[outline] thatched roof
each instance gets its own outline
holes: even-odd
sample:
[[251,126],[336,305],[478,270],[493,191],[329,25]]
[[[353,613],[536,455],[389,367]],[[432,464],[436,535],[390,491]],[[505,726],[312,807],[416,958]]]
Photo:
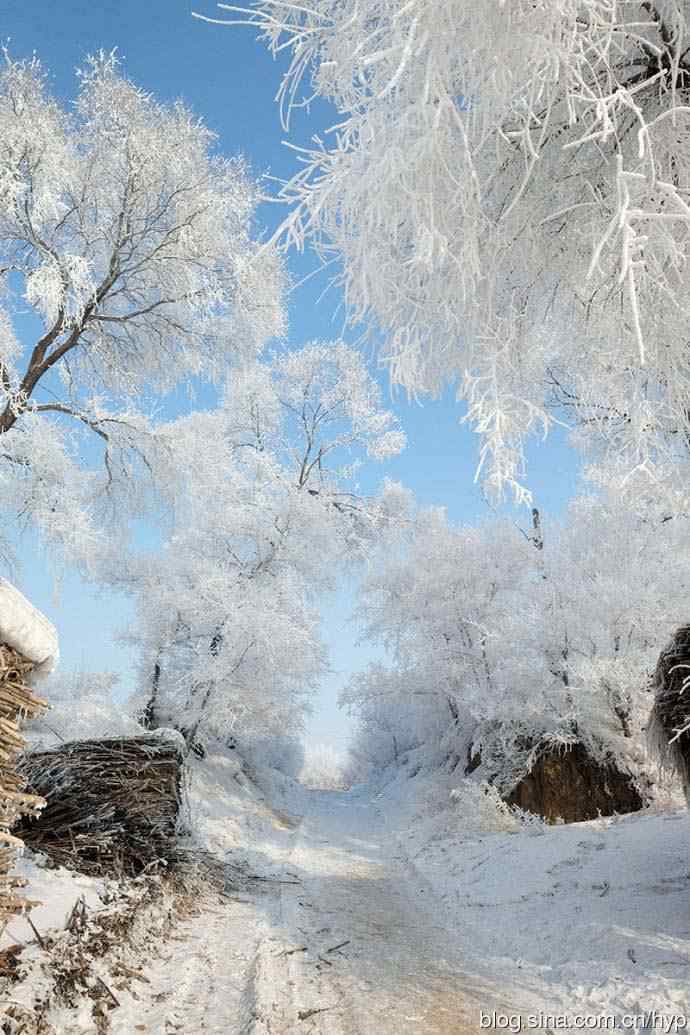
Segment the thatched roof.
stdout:
[[28,601],[14,586],[4,579],[0,577],[0,642],[12,648],[26,661],[31,663],[30,671],[32,678],[48,674],[56,666],[59,656],[57,632],[51,622]]

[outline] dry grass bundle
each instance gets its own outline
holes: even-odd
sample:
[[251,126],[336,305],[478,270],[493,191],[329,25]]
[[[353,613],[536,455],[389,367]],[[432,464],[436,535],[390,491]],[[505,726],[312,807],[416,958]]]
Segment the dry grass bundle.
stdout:
[[690,795],[690,626],[682,626],[676,632],[671,641],[662,652],[656,667],[653,683],[655,700],[648,728],[648,737],[651,748],[664,766],[675,769],[681,777],[686,795]]
[[42,712],[47,706],[46,702],[35,696],[26,683],[34,665],[7,644],[0,644],[0,932],[3,930],[8,918],[29,908],[33,904],[17,892],[26,884],[23,880],[9,875],[23,842],[9,830],[25,817],[36,817],[45,804],[43,797],[23,792],[25,782],[16,770],[16,760],[26,744],[18,729],[21,722]]
[[136,875],[155,860],[171,861],[175,855],[175,834],[181,798],[182,756],[177,742],[160,736],[149,736],[81,741],[66,744],[54,749],[25,755],[20,769],[31,791],[48,798],[48,805],[41,815],[23,822],[19,831],[32,850],[44,852],[53,862],[91,873]]
[[543,817],[550,823],[560,819],[567,823],[590,820],[602,816],[631,813],[643,809],[644,801],[630,774],[619,768],[612,758],[605,762],[598,761],[581,742],[568,747],[544,745],[536,750],[534,763],[505,799],[507,803]]

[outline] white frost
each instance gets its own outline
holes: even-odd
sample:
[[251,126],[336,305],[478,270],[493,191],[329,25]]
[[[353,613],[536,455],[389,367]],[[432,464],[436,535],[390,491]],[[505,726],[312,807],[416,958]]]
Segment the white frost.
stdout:
[[7,580],[0,578],[0,641],[9,645],[35,664],[34,676],[43,676],[53,671],[59,659],[58,635],[55,628],[49,620],[40,612]]

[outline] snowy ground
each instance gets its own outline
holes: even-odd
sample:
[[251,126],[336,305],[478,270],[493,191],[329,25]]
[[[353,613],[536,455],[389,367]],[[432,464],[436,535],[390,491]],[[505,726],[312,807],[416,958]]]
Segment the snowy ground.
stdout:
[[[342,792],[306,790],[262,775],[260,791],[234,758],[217,758],[196,768],[191,794],[200,806],[195,833],[204,845],[231,860],[227,905],[189,921],[182,941],[168,950],[148,974],[151,994],[128,1004],[113,1018],[114,1030],[125,1035],[136,1015],[139,1031],[152,1033],[182,1031],[290,1035],[294,1032],[354,1035],[417,1032],[442,1035],[475,1031],[480,1004],[507,1005],[489,980],[472,978],[463,971],[462,945],[424,898],[425,883],[400,859],[381,812],[364,789]],[[266,789],[281,808],[268,803]]]
[[[643,1028],[628,1015],[659,1013],[670,1023],[674,1017],[690,1023],[690,814],[683,808],[554,827],[537,826],[511,833],[471,831],[461,803],[442,805],[434,779],[422,776],[411,780],[400,776],[377,794],[374,804],[390,817],[401,855],[409,871],[428,884],[432,906],[457,933],[468,968],[499,982],[514,1011],[523,1010],[522,1029],[529,1029],[529,1013],[556,1015],[556,1024],[536,1023],[534,1027],[558,1027],[558,1018],[568,1018],[570,1027],[612,1027],[614,1014],[617,1027]],[[647,1027],[663,1030],[662,1020],[652,1018]],[[573,1014],[586,1015],[575,1024]]]
[[[305,790],[274,774],[249,772],[232,753],[196,764],[191,790],[196,840],[228,863],[226,895],[177,926],[175,937],[151,949],[142,980],[117,991],[119,1006],[108,1014],[111,1030],[119,1034],[222,1033],[229,1035],[389,1035],[457,1035],[491,1027],[500,1030],[611,1028],[610,1013],[621,1030],[644,1027],[624,1015],[658,1012],[645,1029],[662,1031],[690,1013],[690,819],[684,810],[550,828],[536,825],[517,833],[483,831],[463,800],[452,802],[437,778],[399,776],[387,785],[341,792]],[[492,1022],[492,1012],[507,1015]]]
[[[34,928],[41,934],[52,929],[62,929],[78,900],[83,897],[88,908],[93,909],[98,907],[104,882],[95,878],[72,872],[62,867],[48,870],[39,864],[42,858],[27,851],[17,865],[17,872],[28,880],[27,898],[38,903],[31,911],[29,916]],[[14,944],[25,945],[35,940],[35,933],[27,917],[19,915],[10,920],[0,938],[0,950]]]

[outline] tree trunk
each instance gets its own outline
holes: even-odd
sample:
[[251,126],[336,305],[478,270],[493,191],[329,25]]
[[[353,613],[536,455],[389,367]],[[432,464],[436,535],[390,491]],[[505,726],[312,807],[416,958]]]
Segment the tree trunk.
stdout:
[[161,673],[160,654],[154,665],[151,686],[151,693],[142,713],[141,724],[147,729],[152,730],[157,727],[157,717],[156,710]]

